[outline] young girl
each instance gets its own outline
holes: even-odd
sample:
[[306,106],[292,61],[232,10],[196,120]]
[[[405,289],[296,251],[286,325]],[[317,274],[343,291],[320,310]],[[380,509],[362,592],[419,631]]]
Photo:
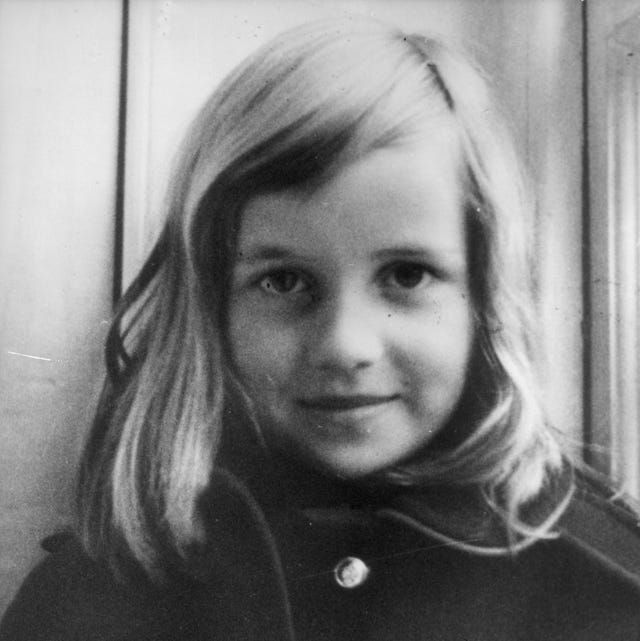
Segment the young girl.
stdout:
[[213,94],[190,129],[170,190],[167,223],[151,255],[120,305],[107,344],[108,378],[78,476],[78,535],[57,535],[44,542],[51,555],[31,574],[8,612],[0,633],[2,640],[149,639],[447,641],[640,639],[640,540],[635,515],[569,462],[544,417],[535,380],[531,266],[528,245],[531,208],[510,143],[478,69],[437,39],[405,33],[366,19],[306,25],[276,38],[239,66]]

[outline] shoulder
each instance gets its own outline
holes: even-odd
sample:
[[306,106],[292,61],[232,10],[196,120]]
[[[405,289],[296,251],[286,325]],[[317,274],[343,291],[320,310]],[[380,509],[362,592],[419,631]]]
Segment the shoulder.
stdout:
[[561,538],[604,569],[640,592],[640,515],[634,501],[623,493],[617,492],[606,478],[589,469],[576,470],[574,494],[558,524]]
[[109,571],[88,557],[75,537],[69,534],[58,534],[44,540],[43,546],[49,553],[28,576],[7,611],[0,625],[0,640],[5,641],[41,641],[53,639],[64,641],[73,639],[94,640],[167,639],[163,626],[166,622],[168,610],[164,598],[158,596],[151,587],[138,585],[133,588],[118,582]]

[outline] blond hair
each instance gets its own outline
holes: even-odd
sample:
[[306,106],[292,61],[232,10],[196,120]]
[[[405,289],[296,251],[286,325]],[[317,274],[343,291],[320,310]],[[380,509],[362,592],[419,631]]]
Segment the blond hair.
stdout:
[[538,349],[532,318],[534,288],[529,251],[532,207],[512,144],[482,74],[470,61],[435,38],[411,34],[365,19],[312,23],[276,37],[237,67],[207,101],[189,130],[169,191],[166,224],[156,247],[122,301],[107,342],[108,381],[84,454],[78,484],[79,527],[89,552],[112,559],[122,555],[135,558],[150,575],[161,576],[171,556],[183,557],[191,543],[202,538],[195,501],[209,482],[225,423],[224,414],[236,385],[225,358],[224,319],[230,264],[243,205],[254,195],[325,180],[335,169],[376,148],[397,144],[417,134],[430,119],[441,119],[455,130],[463,151],[470,278],[477,329],[471,372],[459,410],[448,427],[420,461],[384,472],[387,483],[477,483],[511,528],[519,530],[519,509],[541,490],[552,471],[561,467],[561,450],[546,423],[535,382],[534,359]]

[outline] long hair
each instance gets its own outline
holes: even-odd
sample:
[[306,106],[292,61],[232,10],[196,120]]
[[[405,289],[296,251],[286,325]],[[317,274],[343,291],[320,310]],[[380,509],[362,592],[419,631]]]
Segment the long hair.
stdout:
[[206,102],[186,136],[168,193],[165,228],[140,273],[124,295],[107,340],[107,381],[81,464],[78,486],[79,525],[86,548],[94,555],[115,559],[122,555],[135,559],[150,576],[161,577],[170,556],[182,557],[190,544],[203,538],[195,501],[211,479],[231,394],[238,391],[225,357],[223,336],[228,279],[242,208],[253,195],[326,180],[334,171],[374,149],[399,144],[420,132],[431,119],[453,129],[463,151],[469,274],[476,322],[475,351],[460,409],[437,443],[409,464],[384,472],[388,483],[459,483],[480,485],[511,526],[518,523],[519,509],[542,488],[549,474],[561,465],[561,450],[547,427],[536,387],[534,357],[538,349],[532,318],[534,285],[528,244],[532,209],[516,155],[482,74],[470,61],[435,38],[406,33],[366,19],[312,23],[278,36],[238,66]]

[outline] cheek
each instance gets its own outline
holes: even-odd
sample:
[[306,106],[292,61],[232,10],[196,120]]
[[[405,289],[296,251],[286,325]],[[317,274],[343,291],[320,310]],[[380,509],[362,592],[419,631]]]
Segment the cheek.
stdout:
[[240,318],[235,317],[235,322],[230,323],[229,338],[232,359],[236,373],[249,392],[253,394],[265,392],[286,385],[288,380],[292,377],[295,360],[295,341],[286,331],[278,331],[274,328],[253,322],[248,314]]
[[474,339],[474,326],[471,310],[464,299],[460,299],[455,306],[443,307],[425,322],[416,325],[406,332],[406,341],[403,353],[406,358],[405,373],[408,383],[415,391],[415,398],[421,399],[442,411],[456,403],[460,396],[466,380]]

